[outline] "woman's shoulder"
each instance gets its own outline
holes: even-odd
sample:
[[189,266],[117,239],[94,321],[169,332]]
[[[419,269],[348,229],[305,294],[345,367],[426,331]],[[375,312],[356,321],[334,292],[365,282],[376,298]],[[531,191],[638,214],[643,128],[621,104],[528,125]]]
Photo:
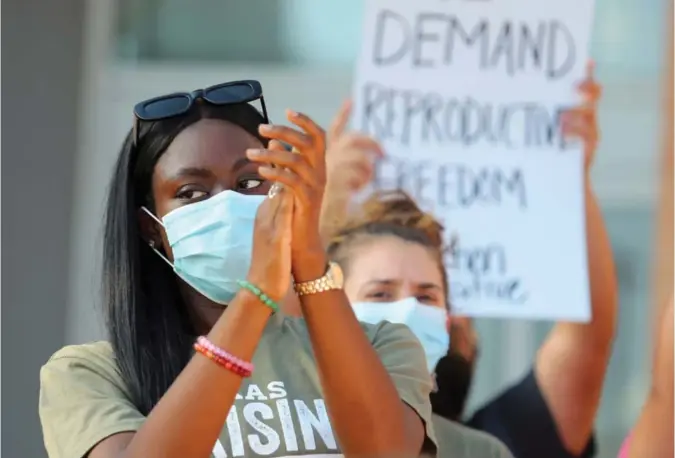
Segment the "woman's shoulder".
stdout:
[[54,364],[63,361],[69,361],[76,360],[84,363],[88,363],[98,365],[105,365],[115,366],[115,359],[111,344],[106,341],[97,341],[88,343],[75,345],[69,345],[61,348],[52,355],[47,362],[46,365]]
[[478,456],[486,458],[513,458],[513,456],[506,446],[497,438],[485,432],[470,428],[459,423],[448,420],[438,415],[434,414],[432,418],[436,435],[439,442],[439,457],[449,456],[458,457],[471,457]]
[[64,381],[75,378],[102,379],[120,387],[124,386],[121,375],[117,366],[111,344],[105,340],[83,344],[66,346],[55,352],[42,367],[41,372],[42,384],[55,380]]

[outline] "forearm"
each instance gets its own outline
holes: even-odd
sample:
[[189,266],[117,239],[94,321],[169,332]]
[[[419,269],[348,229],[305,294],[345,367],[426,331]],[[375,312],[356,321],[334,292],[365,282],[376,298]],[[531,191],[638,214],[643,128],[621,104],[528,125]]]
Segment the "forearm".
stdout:
[[[241,377],[199,354],[195,354],[191,360],[153,410],[142,427],[131,440],[124,454],[125,458],[160,458],[209,457],[226,419],[242,381]],[[269,309],[260,303],[257,298],[243,289],[226,309],[208,335],[209,340],[217,346],[246,361],[251,360],[270,314]]]
[[630,448],[630,457],[645,457],[664,458],[673,456],[673,438],[674,419],[673,408],[674,396],[673,365],[673,305],[671,301],[666,307],[663,314],[662,321],[655,344],[651,389],[644,408],[633,433]]
[[[406,409],[392,381],[355,317],[347,298],[342,290],[335,290],[301,297],[302,310],[306,320],[321,382],[330,416],[341,446],[346,456],[391,456],[409,453],[416,456],[422,446],[422,438],[417,445],[406,422]],[[322,276],[325,270],[325,261],[321,260],[294,274],[297,281],[313,280]]]
[[[538,354],[535,369],[537,379],[565,445],[571,452],[578,453],[585,447],[591,434],[599,403],[615,330],[617,310],[617,287],[614,263],[610,242],[599,206],[587,176],[585,188],[586,224],[592,318],[591,323],[579,323],[561,322],[556,324]],[[576,399],[571,404],[568,399]]]
[[585,193],[587,246],[592,318],[590,324],[584,326],[583,331],[594,348],[601,348],[608,349],[611,345],[615,331],[618,311],[617,306],[618,291],[615,266],[610,240],[606,228],[601,210],[591,186],[590,178],[586,177]]
[[667,458],[673,456],[673,430],[674,426],[673,417],[673,401],[672,394],[664,399],[658,393],[651,393],[631,437],[628,458],[642,458],[646,457],[655,458]]
[[336,229],[343,225],[348,216],[351,202],[351,193],[347,192],[343,189],[340,189],[336,186],[327,185],[327,187],[322,204],[320,223],[320,232],[322,240],[326,246],[329,242]]
[[[591,310],[592,317],[590,323],[581,323],[561,322],[556,324],[551,334],[551,339],[556,341],[562,351],[566,348],[577,356],[584,356],[581,360],[588,359],[589,369],[597,368],[604,375],[604,364],[598,365],[598,358],[605,361],[609,358],[616,326],[618,307],[618,293],[615,267],[611,245],[600,207],[595,196],[590,183],[590,178],[586,176],[585,193],[586,244],[588,264]],[[576,355],[577,352],[583,352],[583,355]]]

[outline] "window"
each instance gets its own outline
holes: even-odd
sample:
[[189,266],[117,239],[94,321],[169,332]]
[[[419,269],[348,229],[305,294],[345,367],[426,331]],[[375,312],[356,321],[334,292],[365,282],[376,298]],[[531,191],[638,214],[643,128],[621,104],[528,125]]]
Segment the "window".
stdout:
[[[289,63],[299,65],[351,65],[358,55],[361,30],[361,19],[364,0],[331,0],[327,1],[307,0],[190,0],[119,0],[117,27],[117,49],[119,58],[135,60]],[[599,64],[611,66],[617,70],[657,72],[661,68],[663,18],[667,1],[663,0],[597,0],[592,52]]]
[[326,2],[313,0],[286,0],[280,1],[258,0],[154,0],[120,0],[117,21],[117,54],[121,59],[132,60],[213,61],[285,63],[349,64],[358,51],[361,0],[346,0]]

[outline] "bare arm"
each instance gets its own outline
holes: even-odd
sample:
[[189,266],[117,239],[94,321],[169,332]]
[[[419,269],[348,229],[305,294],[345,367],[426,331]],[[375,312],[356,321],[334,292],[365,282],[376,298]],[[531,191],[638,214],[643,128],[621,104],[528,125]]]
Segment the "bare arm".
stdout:
[[[392,380],[357,320],[346,296],[342,289],[301,296],[301,308],[306,321],[328,410],[342,449],[346,456],[390,457],[395,456],[417,456],[421,451],[425,436],[422,419],[402,401]],[[284,141],[294,147],[294,153],[278,149],[255,152],[249,156],[252,160],[277,165],[273,168],[260,168],[263,177],[283,184],[294,196],[292,255],[292,273],[296,283],[317,280],[326,274],[327,259],[320,233],[320,209],[326,182],[325,137],[324,131],[306,115],[288,111],[288,119],[303,131],[283,126],[265,126],[260,128],[261,134],[271,139]]]
[[[576,454],[581,453],[589,441],[600,400],[602,387],[611,350],[617,319],[617,284],[612,250],[600,208],[591,186],[590,169],[598,140],[596,109],[601,89],[592,77],[592,65],[589,65],[588,77],[579,88],[586,101],[582,106],[569,112],[563,122],[563,131],[568,135],[582,139],[584,143],[585,175],[585,211],[592,319],[590,323],[557,323],[537,354],[535,365],[535,375],[543,396],[551,412],[564,446],[570,452]],[[565,279],[559,280],[563,286]]]
[[336,183],[334,185],[329,174],[326,190],[321,209],[320,232],[324,245],[328,245],[331,237],[339,227],[343,225],[349,215],[349,211],[353,192]]
[[326,187],[322,203],[320,223],[320,233],[323,241],[326,245],[336,230],[343,226],[349,215],[353,197],[367,186],[373,178],[375,161],[384,156],[381,145],[373,138],[363,134],[352,132],[345,132],[352,106],[350,101],[346,101],[341,107],[332,123],[327,136],[326,167]]
[[665,310],[662,318],[658,339],[655,345],[655,358],[652,379],[652,385],[645,405],[632,435],[629,451],[629,458],[641,458],[645,457],[662,458],[672,457],[674,453],[673,446],[674,417],[673,410],[674,395],[673,374],[673,345],[673,304],[672,299]]
[[[222,367],[200,354],[195,354],[168,390],[152,410],[138,432],[112,436],[95,445],[88,458],[206,458],[210,456],[240,387],[242,380],[240,376]],[[292,215],[292,197],[283,196],[276,199],[266,199],[258,211],[255,226],[251,270],[248,275],[252,283],[276,300],[284,296],[290,282],[290,219]],[[251,360],[272,310],[262,303],[260,299],[246,289],[241,289],[224,311],[208,334],[209,340],[218,347],[246,361]],[[269,250],[275,253],[274,257],[269,256]]]
[[606,369],[611,352],[616,323],[617,307],[617,288],[612,251],[599,206],[587,180],[586,189],[586,224],[592,310],[592,319],[590,323],[557,323],[537,354],[535,370],[536,378],[551,412],[564,445],[571,453],[581,453],[589,440],[600,399]]
[[[423,422],[414,410],[402,402],[392,381],[355,317],[345,293],[340,290],[301,297],[303,314],[306,319],[321,381],[332,422],[346,456],[390,457],[395,456],[417,456],[422,448],[425,436]],[[299,282],[320,278],[325,273],[326,257],[317,256],[316,261],[294,274]]]
[[[196,354],[149,415],[141,428],[135,433],[127,433],[111,436],[95,446],[89,454],[90,458],[160,458],[208,457],[220,433],[242,380],[239,376],[221,367],[200,354]],[[251,359],[271,311],[250,293],[241,291],[225,311],[208,336],[214,344],[245,360]]]

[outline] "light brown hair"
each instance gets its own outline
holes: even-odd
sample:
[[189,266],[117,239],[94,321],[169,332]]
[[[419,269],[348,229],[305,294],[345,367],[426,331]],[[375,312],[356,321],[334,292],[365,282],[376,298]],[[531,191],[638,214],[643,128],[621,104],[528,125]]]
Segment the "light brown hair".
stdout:
[[437,261],[442,276],[444,292],[447,300],[449,291],[447,277],[443,261],[445,249],[443,238],[444,227],[432,214],[424,212],[408,194],[400,190],[392,191],[378,191],[370,197],[331,236],[328,245],[328,255],[342,267],[346,273],[349,269],[349,262],[355,247],[374,238],[390,236],[395,237],[407,242],[416,243],[428,249]]

